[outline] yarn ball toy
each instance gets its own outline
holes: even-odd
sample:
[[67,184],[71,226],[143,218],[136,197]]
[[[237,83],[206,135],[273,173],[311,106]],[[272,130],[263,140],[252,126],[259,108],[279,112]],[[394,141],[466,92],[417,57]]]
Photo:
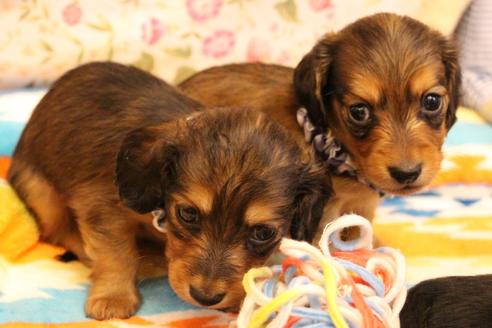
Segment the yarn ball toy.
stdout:
[[[405,277],[405,261],[403,255],[397,250],[387,247],[373,249],[373,231],[370,222],[361,216],[351,214],[340,217],[325,227],[318,248],[308,243],[284,238],[280,245],[280,252],[286,256],[282,264],[269,267],[253,268],[247,272],[243,279],[243,284],[246,294],[236,323],[239,328],[275,327],[289,327],[293,328],[310,327],[362,328],[399,327],[399,314],[404,304],[406,296]],[[342,229],[351,227],[360,227],[360,236],[357,240],[343,241],[341,237]],[[336,251],[331,251],[330,246]]]

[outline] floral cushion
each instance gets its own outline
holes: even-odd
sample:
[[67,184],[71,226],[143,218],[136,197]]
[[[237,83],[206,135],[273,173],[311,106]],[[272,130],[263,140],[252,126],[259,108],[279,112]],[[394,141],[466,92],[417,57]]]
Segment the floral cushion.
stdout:
[[396,0],[222,0],[159,0],[155,1],[45,0],[30,1],[2,0],[0,4],[0,88],[48,84],[69,69],[83,63],[96,60],[109,60],[135,65],[152,72],[171,82],[178,82],[198,70],[211,66],[230,62],[259,61],[295,65],[321,35],[340,28],[359,17],[379,11],[391,11],[416,17],[446,33],[451,32],[469,0],[422,0],[418,1]]

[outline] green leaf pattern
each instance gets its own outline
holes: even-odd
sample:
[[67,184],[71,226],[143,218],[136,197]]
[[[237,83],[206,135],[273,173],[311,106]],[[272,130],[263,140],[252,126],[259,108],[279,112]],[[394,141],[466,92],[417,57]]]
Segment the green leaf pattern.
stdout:
[[139,59],[131,64],[131,65],[147,71],[152,71],[152,70],[154,66],[154,59],[152,55],[146,52],[142,52]]
[[280,16],[287,21],[292,22],[296,22],[298,21],[297,14],[297,10],[296,3],[292,0],[286,0],[275,5],[275,7]]
[[188,66],[182,66],[177,69],[176,74],[173,80],[174,83],[177,84],[181,83],[183,81],[195,73],[196,73],[196,69],[192,67]]

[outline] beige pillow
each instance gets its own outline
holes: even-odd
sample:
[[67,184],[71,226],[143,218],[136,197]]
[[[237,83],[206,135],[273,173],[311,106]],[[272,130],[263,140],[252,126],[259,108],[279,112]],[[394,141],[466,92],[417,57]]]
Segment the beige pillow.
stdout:
[[233,62],[257,61],[270,62],[294,66],[322,34],[339,29],[357,18],[380,11],[390,11],[419,18],[446,33],[450,34],[469,0],[425,0],[419,1],[397,0],[306,0],[246,1],[202,0],[112,1],[90,0],[78,1],[42,0],[32,1],[2,0],[0,6],[0,88],[48,84],[69,69],[83,63],[98,60],[109,60],[135,65],[151,72],[171,82],[178,82],[198,70],[215,65]]

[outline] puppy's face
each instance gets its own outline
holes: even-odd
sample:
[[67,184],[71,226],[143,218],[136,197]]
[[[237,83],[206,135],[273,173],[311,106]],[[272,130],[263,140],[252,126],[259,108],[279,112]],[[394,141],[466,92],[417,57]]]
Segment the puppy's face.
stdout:
[[295,78],[296,90],[301,103],[308,108],[310,117],[319,126],[328,126],[340,142],[347,148],[361,174],[378,189],[394,194],[405,194],[413,192],[428,184],[439,170],[442,157],[441,147],[448,130],[454,122],[460,76],[454,46],[441,35],[413,19],[390,14],[379,14],[359,20],[337,34],[328,35],[318,43],[296,68]]
[[329,181],[321,169],[301,163],[301,152],[299,147],[280,126],[270,121],[262,114],[244,110],[218,109],[196,114],[191,118],[142,129],[130,134],[122,146],[117,165],[117,181],[123,201],[134,210],[144,213],[160,207],[165,209],[167,234],[166,255],[169,265],[169,280],[172,287],[181,298],[196,305],[229,310],[236,309],[245,294],[241,284],[243,275],[252,267],[262,265],[277,246],[283,236],[311,240],[317,228],[325,201],[330,191]]

